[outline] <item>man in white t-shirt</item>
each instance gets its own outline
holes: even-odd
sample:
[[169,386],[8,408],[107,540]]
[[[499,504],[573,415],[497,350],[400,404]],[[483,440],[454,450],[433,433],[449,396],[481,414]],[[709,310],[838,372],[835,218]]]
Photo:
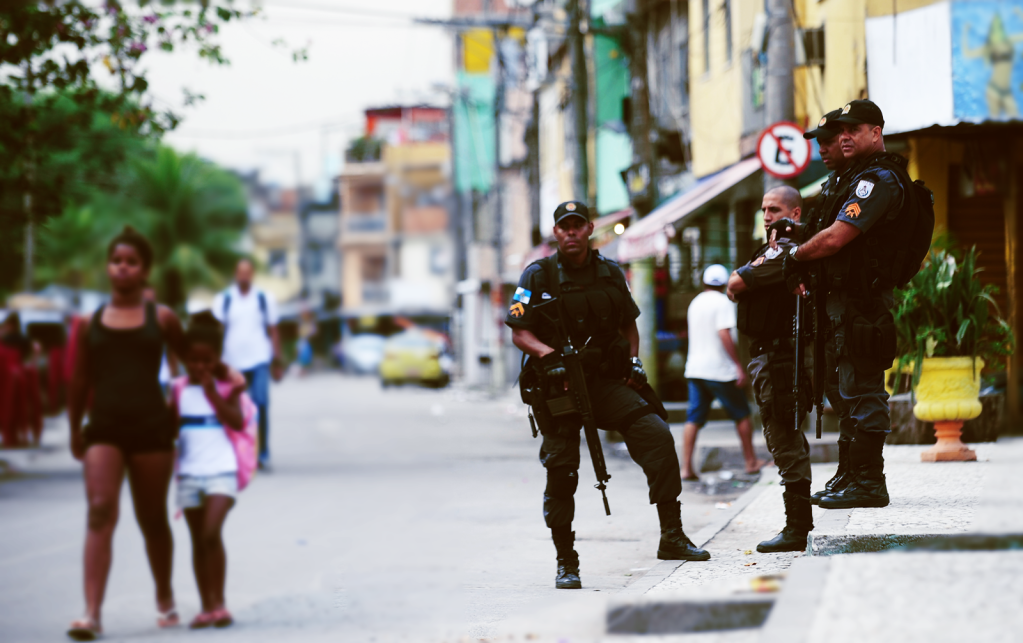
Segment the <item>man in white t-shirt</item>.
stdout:
[[743,388],[748,384],[748,377],[744,366],[740,361],[736,344],[736,317],[735,306],[723,292],[729,278],[729,271],[719,263],[706,267],[703,276],[705,288],[690,304],[687,315],[688,327],[688,352],[685,373],[689,389],[689,403],[683,437],[682,464],[683,481],[699,480],[693,469],[692,458],[698,432],[706,423],[712,401],[717,398],[736,426],[742,446],[747,473],[757,473],[764,462],[757,460],[752,442],[752,428],[749,417],[750,410]]
[[259,445],[259,467],[264,470],[269,467],[268,416],[270,379],[279,380],[283,372],[277,327],[278,315],[276,301],[272,295],[252,285],[254,269],[251,260],[243,259],[236,265],[235,284],[217,296],[213,304],[212,312],[225,327],[223,362],[242,373],[248,382],[248,393],[258,409]]

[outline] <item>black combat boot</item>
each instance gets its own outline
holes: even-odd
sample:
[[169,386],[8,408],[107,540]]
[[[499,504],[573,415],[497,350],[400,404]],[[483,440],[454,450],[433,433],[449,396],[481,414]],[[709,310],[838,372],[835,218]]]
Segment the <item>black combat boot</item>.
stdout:
[[685,534],[682,527],[680,512],[680,504],[677,500],[672,502],[656,503],[661,527],[661,536],[657,553],[657,558],[661,560],[675,560],[704,561],[710,559],[710,554],[704,550],[697,547]]
[[574,549],[574,533],[569,526],[551,528],[552,536],[557,552],[557,559],[558,565],[555,585],[557,589],[581,589],[581,581],[579,575],[579,558],[577,553]]
[[850,464],[850,448],[852,440],[839,439],[838,443],[839,455],[839,462],[836,474],[829,480],[825,484],[824,489],[810,496],[810,500],[811,504],[818,504],[823,497],[841,490],[848,486],[852,480]]
[[850,449],[851,461],[850,465],[854,475],[853,481],[845,488],[821,499],[819,505],[827,509],[839,509],[869,507],[878,508],[888,506],[889,500],[883,468],[884,463],[882,451],[886,437],[883,433],[867,433],[860,431],[852,444]]
[[761,553],[768,553],[802,551],[806,550],[808,534],[813,528],[810,498],[809,494],[810,482],[803,482],[787,485],[783,497],[786,515],[786,526],[776,537],[760,543],[757,547],[757,551]]

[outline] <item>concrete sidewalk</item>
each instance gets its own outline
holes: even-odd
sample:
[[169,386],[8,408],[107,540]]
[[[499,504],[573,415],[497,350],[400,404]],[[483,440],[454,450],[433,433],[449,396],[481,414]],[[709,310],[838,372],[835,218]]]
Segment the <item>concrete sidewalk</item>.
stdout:
[[[757,543],[776,534],[784,525],[782,490],[775,471],[766,471],[760,482],[735,503],[747,505],[704,544],[714,557],[706,563],[663,562],[609,602],[608,631],[626,634],[671,634],[685,641],[845,641],[894,640],[903,641],[1016,640],[1023,624],[1018,602],[1023,593],[1023,552],[1015,551],[1023,547],[1023,503],[1018,476],[1023,467],[1023,438],[976,445],[977,463],[921,463],[918,456],[926,446],[886,446],[885,451],[887,482],[892,504],[883,509],[814,510],[815,527],[806,553],[757,554]],[[814,465],[815,490],[833,474],[835,465]]]

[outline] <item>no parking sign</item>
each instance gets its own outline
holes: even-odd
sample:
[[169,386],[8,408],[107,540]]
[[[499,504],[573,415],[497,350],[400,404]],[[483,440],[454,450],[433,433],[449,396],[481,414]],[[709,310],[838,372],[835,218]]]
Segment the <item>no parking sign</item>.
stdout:
[[788,179],[796,177],[806,169],[810,162],[811,150],[810,142],[803,138],[803,130],[796,124],[786,121],[780,121],[766,128],[759,138],[757,146],[757,154],[764,170],[773,177],[781,179]]

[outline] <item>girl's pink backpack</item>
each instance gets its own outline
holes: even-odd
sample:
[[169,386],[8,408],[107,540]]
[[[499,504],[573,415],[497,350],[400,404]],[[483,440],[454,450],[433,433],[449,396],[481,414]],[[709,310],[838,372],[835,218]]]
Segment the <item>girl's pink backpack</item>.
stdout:
[[[237,473],[238,491],[243,490],[251,480],[257,468],[258,459],[257,454],[257,419],[258,409],[251,400],[247,393],[243,392],[239,399],[244,420],[244,425],[241,430],[225,427],[226,433],[235,451],[238,466]],[[182,391],[188,384],[188,376],[182,376],[172,380],[171,389],[173,405],[177,414],[178,402]],[[232,389],[232,383],[217,380],[216,384],[219,395],[228,396]]]

